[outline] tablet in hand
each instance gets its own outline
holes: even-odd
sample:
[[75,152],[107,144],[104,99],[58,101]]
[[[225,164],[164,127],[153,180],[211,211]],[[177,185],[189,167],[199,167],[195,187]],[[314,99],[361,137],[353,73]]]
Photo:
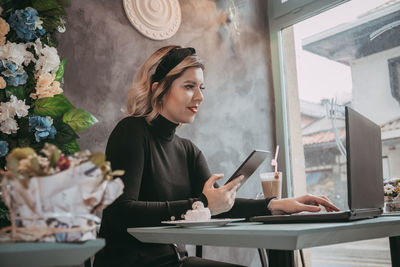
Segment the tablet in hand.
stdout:
[[261,150],[255,150],[251,152],[251,153],[246,159],[234,173],[228,180],[225,184],[229,183],[231,181],[241,175],[245,176],[244,177],[243,181],[242,181],[240,186],[242,186],[247,179],[251,177],[251,176],[266,158],[269,152]]

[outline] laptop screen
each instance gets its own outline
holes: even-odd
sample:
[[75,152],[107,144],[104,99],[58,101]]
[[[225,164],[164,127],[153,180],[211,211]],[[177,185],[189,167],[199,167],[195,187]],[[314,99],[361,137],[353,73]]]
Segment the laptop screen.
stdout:
[[382,165],[382,155],[381,130],[379,126],[362,115],[350,108],[346,106],[346,141],[347,159],[348,193],[348,205],[351,210],[355,209],[378,208],[383,207],[384,201],[383,176]]

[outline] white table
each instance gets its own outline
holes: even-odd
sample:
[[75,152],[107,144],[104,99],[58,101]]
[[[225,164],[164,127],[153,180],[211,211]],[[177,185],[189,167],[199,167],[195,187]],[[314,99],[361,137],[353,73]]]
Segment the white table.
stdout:
[[136,238],[143,242],[158,243],[168,243],[220,246],[261,248],[290,251],[300,249],[376,238],[390,237],[391,246],[392,262],[392,266],[400,266],[400,216],[387,216],[376,218],[350,222],[336,223],[314,223],[292,224],[266,224],[246,222],[244,223],[232,223],[224,227],[206,228],[182,228],[175,226],[168,226],[137,228],[128,228],[128,232]]

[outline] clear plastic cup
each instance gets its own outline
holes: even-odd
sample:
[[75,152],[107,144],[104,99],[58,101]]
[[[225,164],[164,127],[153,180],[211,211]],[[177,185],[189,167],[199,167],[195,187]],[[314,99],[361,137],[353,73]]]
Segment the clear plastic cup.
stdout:
[[282,172],[278,172],[278,178],[275,178],[275,172],[263,172],[265,173],[260,173],[260,178],[264,196],[264,198],[268,198],[273,197],[281,198],[282,184]]

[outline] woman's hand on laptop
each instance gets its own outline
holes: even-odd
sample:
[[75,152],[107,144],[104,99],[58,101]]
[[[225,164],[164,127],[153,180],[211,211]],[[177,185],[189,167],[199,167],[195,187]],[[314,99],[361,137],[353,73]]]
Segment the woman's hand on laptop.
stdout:
[[272,199],[268,206],[269,209],[273,215],[286,214],[296,213],[306,211],[313,212],[317,212],[321,211],[321,206],[325,207],[326,211],[340,211],[329,199],[324,196],[316,196],[308,194],[303,196],[293,198],[277,199]]

